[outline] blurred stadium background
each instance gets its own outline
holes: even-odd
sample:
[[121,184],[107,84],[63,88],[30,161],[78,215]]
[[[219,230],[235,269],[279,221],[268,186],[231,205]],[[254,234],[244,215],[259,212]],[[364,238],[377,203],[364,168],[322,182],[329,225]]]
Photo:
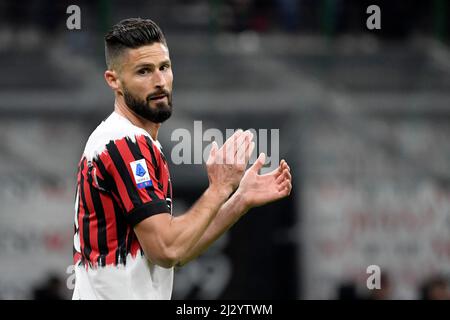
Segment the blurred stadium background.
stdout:
[[[450,80],[449,22],[450,4],[446,1],[267,0],[71,1],[24,1],[3,0],[0,4],[0,207],[0,299],[70,298],[72,243],[76,167],[90,132],[113,110],[113,96],[104,81],[103,35],[110,26],[123,18],[140,16],[153,19],[162,27],[168,41],[175,75],[174,114],[159,133],[168,159],[172,148],[171,133],[179,127],[192,131],[196,120],[203,120],[203,129],[217,128],[224,132],[228,128],[279,129],[279,152],[291,165],[293,176],[293,192],[288,199],[254,210],[247,215],[202,257],[176,272],[174,299],[342,299],[347,298],[422,299],[426,287],[437,297],[448,297],[448,279],[450,264]],[[203,165],[171,165],[175,211],[181,213],[192,204],[207,185]],[[369,291],[366,287],[368,265],[381,266],[383,290]],[[366,9],[372,3],[381,7],[381,30],[366,29]],[[71,3],[81,7],[81,30],[68,31],[66,9]]]

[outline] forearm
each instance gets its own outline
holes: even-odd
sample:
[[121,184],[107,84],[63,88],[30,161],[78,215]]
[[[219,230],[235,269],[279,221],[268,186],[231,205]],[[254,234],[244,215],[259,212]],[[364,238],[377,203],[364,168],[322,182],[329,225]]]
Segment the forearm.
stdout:
[[238,191],[222,205],[217,214],[207,228],[203,235],[199,239],[197,243],[192,247],[180,261],[179,266],[181,266],[194,259],[204,252],[205,250],[223,234],[241,218],[249,209],[242,195]]
[[168,236],[166,240],[169,247],[174,251],[174,255],[177,259],[179,261],[190,252],[205,232],[217,215],[220,209],[228,198],[229,193],[208,188],[196,202],[185,214],[171,219],[169,227],[170,231],[166,233]]
[[139,241],[148,259],[154,263],[158,264],[165,267],[170,267],[178,263],[192,248],[197,243],[217,214],[220,208],[225,202],[231,192],[223,189],[216,189],[209,187],[203,194],[187,212],[181,216],[175,217],[168,215],[157,215],[148,220],[141,223],[134,228]]

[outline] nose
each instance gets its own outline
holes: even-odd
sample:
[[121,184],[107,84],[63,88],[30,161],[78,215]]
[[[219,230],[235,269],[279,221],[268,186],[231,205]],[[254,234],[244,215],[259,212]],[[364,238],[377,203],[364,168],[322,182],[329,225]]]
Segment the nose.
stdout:
[[154,80],[154,86],[160,88],[164,88],[166,84],[166,80],[163,73],[159,70],[156,70],[154,73],[153,82]]

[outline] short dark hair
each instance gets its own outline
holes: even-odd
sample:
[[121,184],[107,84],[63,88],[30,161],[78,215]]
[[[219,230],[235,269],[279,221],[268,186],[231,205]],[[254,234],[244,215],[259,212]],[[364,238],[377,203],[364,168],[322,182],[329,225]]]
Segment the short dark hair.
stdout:
[[107,66],[111,69],[118,57],[128,48],[137,48],[146,45],[150,45],[154,43],[162,43],[167,46],[165,38],[159,26],[153,21],[149,19],[135,18],[129,18],[121,21],[112,27],[112,28],[105,36],[105,57]]

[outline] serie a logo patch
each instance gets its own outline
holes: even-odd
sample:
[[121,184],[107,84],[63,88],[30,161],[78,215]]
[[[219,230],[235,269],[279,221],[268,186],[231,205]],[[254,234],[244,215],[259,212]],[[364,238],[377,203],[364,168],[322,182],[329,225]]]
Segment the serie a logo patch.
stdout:
[[138,189],[144,188],[152,186],[152,181],[149,174],[145,159],[141,159],[131,162],[130,165],[131,169],[133,173],[134,179]]

